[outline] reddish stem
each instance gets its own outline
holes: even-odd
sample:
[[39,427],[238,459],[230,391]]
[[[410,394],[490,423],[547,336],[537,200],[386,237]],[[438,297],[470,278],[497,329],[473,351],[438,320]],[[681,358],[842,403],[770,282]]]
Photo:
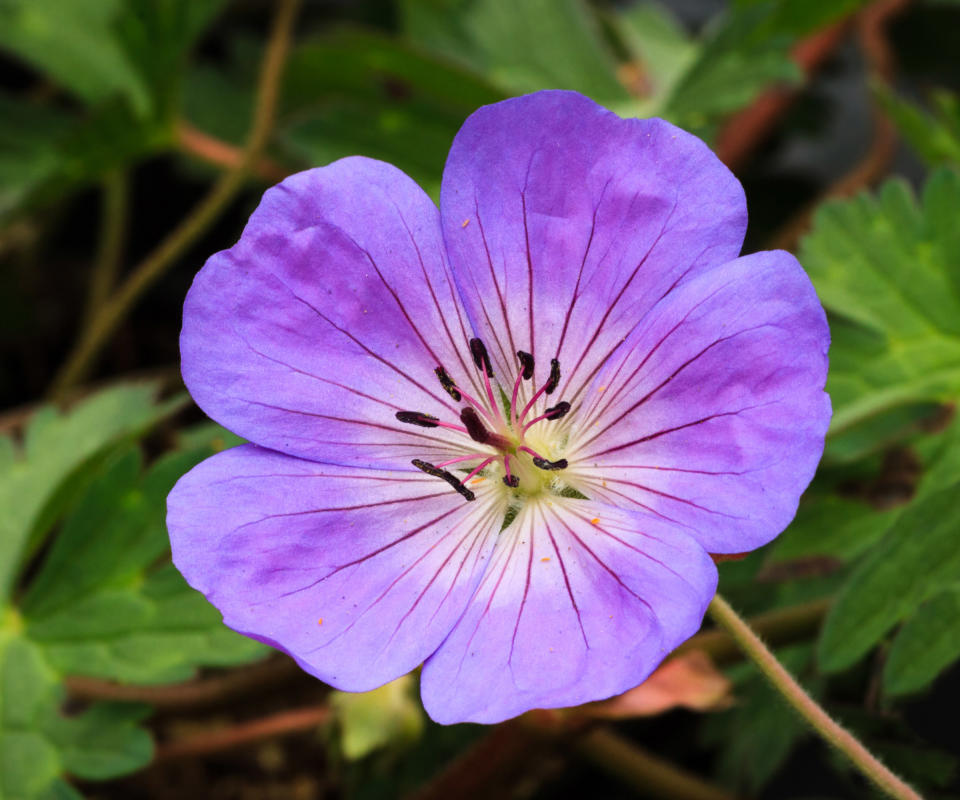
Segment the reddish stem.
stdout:
[[233,749],[275,737],[289,735],[313,729],[329,721],[332,712],[325,706],[316,706],[281,712],[267,717],[194,736],[161,744],[155,753],[154,764],[185,758],[195,758]]

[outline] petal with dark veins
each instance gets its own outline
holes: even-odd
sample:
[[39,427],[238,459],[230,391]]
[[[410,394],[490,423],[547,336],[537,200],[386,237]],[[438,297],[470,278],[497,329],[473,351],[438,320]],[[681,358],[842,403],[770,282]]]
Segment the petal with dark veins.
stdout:
[[469,503],[442,482],[414,471],[409,474],[319,464],[247,445],[218,454],[199,465],[179,481],[168,499],[168,522],[174,562],[190,584],[222,612],[226,625],[290,653],[305,670],[336,687],[353,692],[375,688],[415,668],[439,646],[466,607],[484,570],[503,519],[503,509],[478,490],[478,500]]

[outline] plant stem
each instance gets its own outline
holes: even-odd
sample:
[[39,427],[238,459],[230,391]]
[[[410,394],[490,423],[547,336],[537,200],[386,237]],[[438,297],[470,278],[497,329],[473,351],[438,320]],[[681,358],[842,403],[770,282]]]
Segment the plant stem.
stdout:
[[208,193],[189,214],[131,273],[129,277],[103,304],[89,325],[85,327],[67,360],[53,382],[51,395],[58,400],[86,375],[103,346],[142,295],[207,229],[221,214],[243,186],[253,165],[259,158],[268,140],[275,117],[280,80],[289,47],[293,25],[301,0],[278,0],[276,13],[261,69],[253,118],[249,135],[238,163],[218,179]]
[[[754,632],[764,637],[775,647],[809,639],[817,632],[834,598],[827,597],[796,605],[772,610],[749,618],[746,622]],[[724,630],[715,630],[702,631],[690,638],[671,653],[671,657],[695,650],[706,652],[715,664],[722,665],[738,662],[743,657],[743,652],[737,642]]]
[[104,178],[102,184],[101,217],[98,250],[90,281],[84,325],[89,326],[114,288],[123,254],[128,218],[129,187],[127,175],[123,170],[116,169],[110,171]]
[[726,629],[774,687],[801,716],[807,721],[824,740],[848,757],[858,770],[889,796],[903,800],[922,800],[920,795],[895,775],[864,747],[858,739],[832,719],[798,683],[782,665],[749,626],[741,619],[727,602],[718,593],[709,606],[708,612],[717,624]]
[[667,800],[735,800],[735,796],[706,782],[624,739],[606,727],[599,727],[588,732],[575,743],[576,751],[596,766],[635,788],[642,796]]

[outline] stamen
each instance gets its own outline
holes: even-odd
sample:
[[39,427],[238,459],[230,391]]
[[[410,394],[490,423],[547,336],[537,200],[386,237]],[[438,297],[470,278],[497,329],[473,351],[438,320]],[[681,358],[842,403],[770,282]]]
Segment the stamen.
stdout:
[[475,409],[471,407],[466,407],[461,410],[460,418],[464,425],[469,436],[475,441],[486,444],[491,436],[481,421]]
[[[492,368],[488,353],[482,341],[478,338],[472,338],[469,343],[472,356],[475,364],[482,374],[489,406],[498,419],[502,420],[503,418],[498,405],[495,401],[490,381],[493,376]],[[491,419],[489,414],[484,415]]]
[[485,417],[492,422],[494,421],[484,408],[482,404],[457,386],[443,367],[436,367],[435,372],[441,384],[447,393],[457,402],[464,400],[472,405]]
[[549,420],[557,420],[562,418],[570,411],[571,405],[568,401],[562,401],[554,406],[546,409],[546,410],[543,416]]
[[558,359],[551,359],[551,369],[550,376],[544,388],[544,392],[548,395],[552,394],[557,387],[559,383],[561,375],[560,370],[560,365]]
[[457,388],[454,382],[446,371],[442,366],[438,366],[435,370],[437,376],[444,389],[452,398],[456,402],[460,402],[461,398],[461,393]]
[[547,460],[539,457],[534,457],[533,460],[534,465],[540,469],[549,471],[566,469],[568,465],[567,459],[563,459],[553,462]]
[[525,424],[521,432],[524,433],[533,425],[542,420],[558,420],[565,416],[570,411],[571,405],[568,401],[562,401],[554,406],[546,409],[544,413]]
[[511,488],[516,488],[519,484],[519,477],[511,474],[509,466],[509,455],[505,454],[504,457],[504,464],[505,474],[503,477],[503,481],[505,485]]
[[400,411],[395,414],[397,420],[406,423],[428,428],[433,428],[438,427],[438,418],[434,416],[421,412],[409,411]]
[[440,478],[449,484],[468,501],[475,501],[475,494],[462,483],[456,476],[429,463],[418,459],[413,459],[411,463],[420,470],[431,476]]
[[557,461],[550,461],[544,458],[532,449],[526,446],[521,446],[518,449],[528,453],[533,457],[533,462],[536,467],[545,470],[561,470],[567,468],[568,464],[567,459],[561,459]]
[[474,362],[477,368],[483,370],[487,377],[493,377],[493,373],[491,363],[485,346],[479,338],[474,338],[469,341],[469,345]]
[[397,420],[406,423],[428,428],[442,427],[457,431],[461,433],[467,433],[466,428],[446,422],[441,421],[436,417],[422,412],[406,411],[400,411],[395,414]]
[[529,380],[533,377],[534,371],[534,357],[529,353],[522,351],[517,351],[517,356],[521,363],[522,367],[522,371],[521,375],[524,380]]
[[538,398],[543,394],[550,394],[556,389],[560,379],[560,366],[558,360],[555,358],[551,360],[551,372],[548,380],[533,396],[524,407],[518,419],[518,424],[522,424],[526,416]]

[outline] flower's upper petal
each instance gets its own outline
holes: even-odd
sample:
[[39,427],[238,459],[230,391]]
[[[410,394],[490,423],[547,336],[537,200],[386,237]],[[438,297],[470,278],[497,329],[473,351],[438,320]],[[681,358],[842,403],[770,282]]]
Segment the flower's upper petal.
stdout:
[[465,320],[444,258],[437,207],[409,177],[385,163],[352,157],[323,168],[296,174],[267,192],[236,246],[212,256],[196,278],[186,300],[181,344],[183,377],[195,401],[214,419],[256,444],[314,460],[408,469],[411,456],[429,459],[450,452],[443,430],[414,428],[396,421],[396,410],[422,411],[456,420],[456,408],[432,371],[442,364],[455,380],[474,386],[475,371],[467,361]]
[[467,721],[494,723],[535,708],[570,706],[616,695],[642,682],[671,650],[697,630],[716,587],[716,569],[706,552],[690,537],[655,517],[635,514],[598,503],[557,499],[552,504],[528,505],[502,534],[475,596],[449,636],[424,665],[421,684],[424,705],[431,717],[442,723]]
[[769,541],[789,523],[820,459],[831,414],[829,398],[824,392],[829,336],[825,315],[810,281],[794,257],[780,250],[750,255],[718,267],[676,289],[659,304],[603,368],[576,408],[576,435],[570,444],[571,478],[582,483],[588,496],[662,515],[690,533],[712,553],[746,552]]
[[605,358],[670,286],[706,266],[738,256],[747,222],[745,199],[740,183],[700,140],[660,119],[623,119],[574,92],[547,91],[486,106],[470,116],[454,140],[444,171],[441,198],[443,231],[449,258],[474,328],[487,342],[498,372],[509,380],[516,372],[515,350],[532,351],[545,378],[550,358],[557,357],[562,366],[561,396],[590,379]]
[[415,668],[438,646],[458,619],[475,589],[503,520],[503,511],[479,500],[467,502],[442,482],[422,475],[318,464],[246,444],[217,455],[200,464],[178,482],[168,500],[168,522],[174,562],[190,584],[202,592],[221,611],[228,626],[273,645],[292,655],[304,669],[336,687],[353,691],[370,690]]

